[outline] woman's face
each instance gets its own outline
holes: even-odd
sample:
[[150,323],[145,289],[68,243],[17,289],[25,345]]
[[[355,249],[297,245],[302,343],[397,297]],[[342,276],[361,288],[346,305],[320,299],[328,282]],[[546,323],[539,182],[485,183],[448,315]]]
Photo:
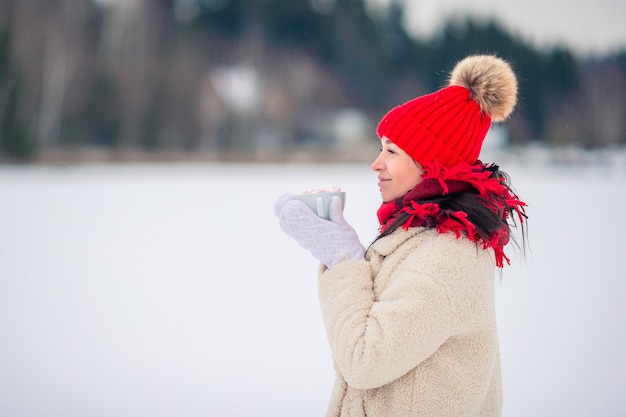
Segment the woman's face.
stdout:
[[372,169],[378,173],[378,184],[383,201],[388,202],[401,197],[422,181],[423,172],[418,163],[399,147],[384,136],[381,140],[381,152],[372,164]]

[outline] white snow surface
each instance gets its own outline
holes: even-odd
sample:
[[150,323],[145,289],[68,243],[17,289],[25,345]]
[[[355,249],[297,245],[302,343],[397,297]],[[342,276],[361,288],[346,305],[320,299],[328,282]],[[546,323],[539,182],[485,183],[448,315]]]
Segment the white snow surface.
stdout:
[[[375,176],[367,164],[293,165],[212,164],[89,165],[60,167],[0,166],[0,417],[138,417],[319,417],[325,414],[334,377],[317,298],[316,261],[281,231],[273,214],[273,202],[283,193],[339,184],[347,193],[345,214],[367,246],[376,235],[376,211],[380,201]],[[625,244],[626,168],[597,165],[572,167],[512,162],[501,167],[511,175],[514,188],[529,205],[529,248],[526,255],[511,245],[507,248],[513,264],[495,278],[503,367],[504,417],[626,416],[623,382],[626,372],[626,291]]]

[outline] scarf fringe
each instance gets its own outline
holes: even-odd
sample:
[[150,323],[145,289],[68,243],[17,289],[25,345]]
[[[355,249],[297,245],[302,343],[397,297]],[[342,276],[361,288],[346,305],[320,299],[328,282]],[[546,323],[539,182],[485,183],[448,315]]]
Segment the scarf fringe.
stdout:
[[[481,243],[484,249],[492,248],[495,253],[496,266],[503,269],[505,261],[510,266],[510,259],[504,254],[504,246],[509,242],[509,232],[504,228],[495,232],[486,240],[481,237],[476,227],[469,219],[465,212],[441,209],[437,203],[421,203],[415,200],[399,201],[391,203],[384,203],[379,210],[379,218],[381,222],[381,232],[387,228],[390,220],[402,212],[407,212],[410,216],[401,227],[406,230],[411,227],[433,227],[440,233],[453,232],[458,239],[464,234],[471,242]],[[474,165],[461,164],[448,169],[436,162],[423,166],[424,172],[423,180],[436,180],[441,187],[441,196],[449,193],[451,184],[456,183],[467,184],[488,202],[488,207],[506,222],[510,212],[514,212],[519,222],[523,223],[526,216],[524,210],[526,203],[520,200],[518,196],[512,192],[506,184],[505,179],[494,175],[499,168],[494,164],[483,164],[479,161]],[[395,209],[391,211],[387,204],[394,204]],[[380,218],[381,215],[387,219]]]

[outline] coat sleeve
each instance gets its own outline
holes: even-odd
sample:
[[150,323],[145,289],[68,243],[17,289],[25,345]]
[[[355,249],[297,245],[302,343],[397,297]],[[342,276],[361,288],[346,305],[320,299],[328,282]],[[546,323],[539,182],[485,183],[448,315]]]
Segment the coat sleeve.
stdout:
[[[432,273],[441,274],[459,273],[464,276],[472,272],[445,268],[449,263],[447,248],[442,247],[428,253],[412,252],[395,268],[386,287],[380,293],[379,299],[375,298],[373,287],[374,278],[369,261],[345,261],[328,270],[320,271],[318,286],[323,319],[335,364],[349,385],[358,389],[370,389],[380,387],[400,377],[430,357],[453,333],[451,304],[458,304],[450,297],[456,297],[440,285],[439,276],[433,278]],[[457,280],[464,280],[462,276],[457,276]],[[434,257],[441,260],[431,261]]]

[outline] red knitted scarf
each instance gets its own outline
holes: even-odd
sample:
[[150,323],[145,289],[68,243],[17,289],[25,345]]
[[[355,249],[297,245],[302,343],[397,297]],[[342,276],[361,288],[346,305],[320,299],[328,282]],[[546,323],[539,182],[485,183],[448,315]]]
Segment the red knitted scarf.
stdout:
[[[509,241],[509,232],[506,222],[510,213],[515,213],[521,224],[526,216],[524,210],[525,204],[507,186],[504,178],[499,178],[494,175],[499,168],[493,164],[484,164],[479,161],[475,165],[461,164],[448,169],[436,162],[423,166],[424,172],[423,181],[402,197],[390,202],[384,202],[377,212],[380,224],[380,233],[391,227],[402,212],[410,215],[402,226],[405,230],[411,227],[433,227],[440,233],[454,232],[458,239],[462,234],[472,241],[481,243],[485,249],[494,248],[497,266],[502,268],[505,260],[510,265],[510,260],[504,253],[504,247]],[[476,227],[469,219],[465,212],[439,208],[439,204],[425,201],[436,197],[463,192],[477,193],[486,206],[503,220],[503,226],[487,237],[481,237]]]

